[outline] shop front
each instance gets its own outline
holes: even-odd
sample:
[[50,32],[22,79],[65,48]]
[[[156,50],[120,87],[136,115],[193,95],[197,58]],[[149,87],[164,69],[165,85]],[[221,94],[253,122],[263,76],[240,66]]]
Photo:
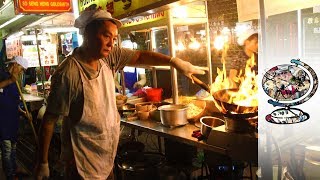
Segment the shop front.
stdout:
[[[49,93],[51,83],[50,78],[57,66],[72,49],[78,46],[77,30],[73,27],[74,19],[74,15],[72,12],[72,1],[6,1],[0,8],[1,13],[0,17],[1,31],[0,35],[1,39],[1,57],[0,61],[1,69],[6,67],[4,62],[11,60],[14,56],[21,56],[28,61],[28,68],[22,76],[19,84],[21,88],[21,100],[26,103],[20,103],[23,110],[26,105],[33,119],[27,119],[21,114],[19,114],[22,119],[20,122],[17,153],[18,165],[25,175],[29,175],[33,172],[37,146],[37,134],[38,128],[45,110],[45,100]],[[54,152],[51,157],[53,161],[59,160],[59,153],[60,149],[59,144],[55,143],[51,151]],[[57,128],[54,142],[60,142],[58,135],[59,128]],[[56,171],[54,167],[53,172]]]

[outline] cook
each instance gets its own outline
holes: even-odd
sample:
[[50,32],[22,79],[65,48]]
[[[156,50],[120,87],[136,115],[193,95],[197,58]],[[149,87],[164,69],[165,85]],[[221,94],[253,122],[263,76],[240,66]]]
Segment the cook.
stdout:
[[[139,89],[143,87],[146,83],[147,80],[146,79],[145,69],[143,68],[138,68],[126,66],[123,68],[124,74],[125,87],[128,88],[130,93],[134,93],[135,92]],[[122,91],[122,87],[119,82],[117,77],[116,76],[115,83],[116,87],[119,93],[120,92]]]
[[251,68],[255,71],[256,75],[258,72],[258,35],[257,31],[253,29],[250,29],[238,35],[238,44],[243,48],[238,57],[238,59],[236,63],[234,64],[239,71],[242,70],[242,73],[244,73],[245,67],[248,59],[250,59],[253,55],[254,57],[254,64]]
[[180,72],[191,79],[191,74],[204,74],[205,72],[183,60],[158,53],[147,51],[137,51],[115,47],[114,44],[117,40],[118,34],[118,28],[122,25],[120,21],[111,17],[110,13],[105,10],[89,10],[84,12],[75,20],[75,27],[79,28],[80,32],[83,36],[83,43],[80,47],[75,49],[58,67],[52,77],[51,93],[48,98],[47,108],[42,122],[39,134],[39,155],[35,171],[35,175],[37,179],[49,176],[48,153],[50,143],[55,123],[59,118],[59,116],[63,116],[61,136],[61,158],[65,165],[65,175],[67,179],[105,179],[112,176],[111,173],[119,139],[120,119],[116,106],[115,91],[115,86],[113,78],[114,72],[122,68],[126,65],[170,65],[176,68]]

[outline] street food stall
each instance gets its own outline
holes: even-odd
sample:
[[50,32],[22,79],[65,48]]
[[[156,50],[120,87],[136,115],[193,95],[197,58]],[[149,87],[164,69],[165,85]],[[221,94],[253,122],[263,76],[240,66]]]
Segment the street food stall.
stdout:
[[[28,61],[28,68],[19,82],[21,99],[24,103],[23,107],[28,109],[32,119],[28,119],[29,123],[26,121],[20,121],[19,132],[19,136],[17,146],[17,158],[21,167],[27,174],[31,174],[33,169],[37,146],[37,138],[36,132],[40,123],[39,119],[38,112],[43,115],[45,108],[44,104],[50,88],[49,76],[52,75],[52,70],[58,65],[61,54],[59,49],[65,45],[65,49],[70,51],[70,47],[74,48],[77,43],[77,38],[72,36],[72,32],[77,32],[73,26],[74,16],[72,12],[72,1],[66,0],[62,1],[1,1],[0,6],[1,16],[0,21],[1,27],[0,38],[4,43],[6,48],[1,53],[1,61],[5,59],[11,59],[15,56],[21,56]],[[58,153],[52,153],[55,160],[59,157]],[[55,146],[53,152],[61,147]]]
[[[172,90],[171,97],[163,102],[142,102],[134,103],[130,102],[130,98],[126,98],[121,95],[117,96],[118,108],[122,116],[121,124],[126,127],[145,132],[157,136],[159,152],[164,153],[167,159],[175,158],[179,157],[174,149],[179,150],[185,149],[186,151],[180,153],[184,158],[178,158],[180,162],[192,158],[196,149],[202,149],[206,151],[206,156],[207,160],[214,162],[216,154],[211,155],[212,152],[216,153],[227,159],[227,163],[232,166],[235,161],[247,162],[257,164],[257,100],[253,100],[253,104],[234,104],[236,101],[229,102],[229,99],[236,99],[236,96],[226,96],[225,99],[221,99],[222,96],[234,90],[226,91],[234,87],[225,86],[223,82],[229,81],[222,72],[218,75],[219,82],[213,83],[211,63],[211,53],[206,2],[202,1],[197,1],[177,7],[163,10],[163,8],[147,10],[140,14],[136,14],[128,16],[114,15],[121,18],[124,25],[119,31],[122,42],[126,42],[125,47],[131,47],[135,49],[147,50],[151,50],[178,57],[191,63],[200,66],[206,71],[206,75],[197,77],[205,85],[209,84],[214,92],[219,92],[215,96],[215,100],[207,94],[202,97],[200,95],[196,96],[197,91],[203,92],[199,86],[178,73],[173,69],[166,67],[142,67],[152,69],[152,87],[161,89],[166,82]],[[224,123],[217,124],[212,130],[207,137],[201,136],[200,129],[205,126],[210,126],[211,122],[199,122],[206,115],[210,116],[209,120],[213,119],[211,115],[217,118]],[[169,78],[157,72],[163,70],[170,73]],[[119,165],[123,175],[126,167]],[[253,76],[246,78],[255,80],[255,76],[253,72]],[[218,164],[208,162],[212,167]],[[180,104],[178,110],[174,104]],[[135,137],[135,130],[130,134]],[[165,122],[165,116],[170,119]],[[249,93],[249,96],[258,92]],[[248,90],[253,86],[247,86]],[[246,86],[244,82],[242,89]],[[239,107],[241,111],[236,111]],[[227,165],[220,162],[223,165]]]
[[[207,21],[206,10],[206,4],[203,2],[193,2],[193,3],[163,11],[155,9],[139,14],[121,19],[125,25],[119,30],[123,42],[131,41],[133,43],[138,43],[132,41],[139,41],[136,49],[151,50],[165,54],[178,57],[202,67],[207,73],[200,79],[204,79],[207,83],[210,83],[211,70],[209,70],[211,66],[211,61],[210,53],[207,46],[208,33],[206,33],[206,25]],[[168,67],[158,67],[145,67],[153,70],[152,73],[152,87],[158,87],[166,89],[169,89],[170,93],[164,92],[166,98],[174,97],[174,101],[179,96],[193,96],[200,89],[195,85],[193,84],[187,79]]]

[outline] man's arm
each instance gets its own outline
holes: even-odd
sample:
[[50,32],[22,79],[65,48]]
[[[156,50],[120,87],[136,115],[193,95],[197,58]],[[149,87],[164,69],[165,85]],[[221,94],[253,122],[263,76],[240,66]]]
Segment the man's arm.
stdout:
[[14,76],[10,76],[10,77],[0,82],[0,88],[3,88],[15,82],[14,78],[15,80],[15,78],[12,77]]
[[42,121],[39,133],[39,157],[38,162],[39,164],[44,163],[48,163],[48,153],[50,144],[54,129],[55,125],[59,118],[59,115],[51,114],[53,113],[46,112]]
[[120,94],[120,91],[121,93],[122,87],[119,82],[118,79],[118,73],[115,73],[114,78],[115,86]]
[[131,65],[149,65],[158,66],[169,65],[175,68],[189,78],[192,79],[191,75],[194,74],[205,74],[205,72],[198,67],[197,66],[193,66],[190,62],[185,61],[175,57],[171,57],[160,53],[149,51],[136,51],[135,55],[133,56],[131,60],[128,64]]
[[137,89],[144,87],[144,86],[146,83],[146,74],[139,74],[139,78],[140,80],[135,83],[133,87],[135,88],[139,88]]
[[171,57],[163,54],[150,51],[136,51],[134,56],[133,56],[131,60],[128,64],[133,66],[136,65],[146,65],[161,66],[170,65],[170,61]]
[[36,180],[41,180],[44,178],[48,178],[50,174],[49,169],[48,159],[48,155],[50,143],[53,133],[55,124],[59,118],[59,115],[55,115],[51,113],[46,112],[42,121],[38,137],[39,137],[39,147],[37,160],[35,168],[34,176]]
[[19,65],[17,64],[13,64],[15,65],[11,65],[9,69],[9,73],[11,74],[10,77],[0,82],[0,88],[3,88],[15,82],[18,78],[19,74],[21,70],[19,70]]

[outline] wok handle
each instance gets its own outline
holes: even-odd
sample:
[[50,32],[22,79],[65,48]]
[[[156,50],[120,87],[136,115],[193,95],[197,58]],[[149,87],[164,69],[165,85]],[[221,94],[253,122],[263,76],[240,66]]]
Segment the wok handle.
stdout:
[[209,86],[193,75],[191,75],[192,80],[193,78],[194,83],[201,87],[203,89],[210,93],[211,93],[210,90]]

